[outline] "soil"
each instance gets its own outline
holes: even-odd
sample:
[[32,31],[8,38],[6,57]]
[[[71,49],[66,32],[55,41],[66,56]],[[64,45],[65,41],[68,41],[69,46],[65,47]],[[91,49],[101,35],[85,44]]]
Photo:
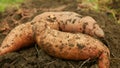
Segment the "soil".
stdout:
[[[28,0],[24,3],[22,3],[19,9],[15,8],[7,8],[5,12],[4,13],[0,13],[0,43],[2,42],[5,37],[14,27],[23,23],[25,23],[32,20],[35,16],[43,12],[50,11],[72,11],[80,14],[84,16],[88,15],[93,17],[103,29],[105,33],[105,38],[103,39],[98,39],[100,40],[105,44],[107,45],[111,52],[110,64],[110,68],[120,68],[120,47],[119,49],[120,43],[119,45],[120,39],[120,24],[119,24],[115,21],[113,17],[110,17],[110,14],[106,12],[98,12],[88,9],[84,9],[84,6],[82,9],[82,7],[78,9],[78,3],[74,0],[46,0],[48,1],[42,0]],[[57,58],[50,56],[47,54],[40,48],[35,44],[36,45],[30,46],[32,47],[23,48],[18,51],[6,54],[2,56],[0,56],[0,67],[3,68],[98,68],[96,60],[90,61],[79,61],[65,60]]]

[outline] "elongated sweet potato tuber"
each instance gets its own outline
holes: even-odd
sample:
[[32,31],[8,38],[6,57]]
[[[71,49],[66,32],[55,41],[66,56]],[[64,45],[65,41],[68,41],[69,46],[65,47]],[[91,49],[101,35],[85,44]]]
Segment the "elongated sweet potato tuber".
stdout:
[[85,34],[80,33],[76,34],[64,32],[59,31],[52,29],[51,29],[43,23],[44,24],[40,23],[36,23],[34,26],[35,31],[36,30],[35,34],[36,38],[36,40],[39,46],[50,55],[56,57],[64,59],[78,60],[93,59],[98,58],[98,62],[99,68],[109,68],[109,61],[110,53],[108,48],[101,42],[100,41]]
[[[36,22],[34,21],[41,21],[39,20],[43,19],[48,22],[46,23],[48,24],[52,24],[50,25],[59,24],[55,27],[59,27],[56,29],[67,32],[71,32],[76,33],[77,32],[78,33],[79,32],[91,35],[91,36],[104,37],[104,33],[102,29],[101,29],[97,23],[92,17],[88,16],[83,17],[80,15],[76,13],[72,12],[45,12],[35,17],[32,21]],[[52,26],[51,28],[53,28]]]
[[21,48],[22,47],[23,47],[33,44],[34,42],[33,36],[32,27],[31,23],[25,23],[27,24],[23,24],[16,27],[9,33],[3,41],[0,47],[0,55],[10,52],[15,51]]

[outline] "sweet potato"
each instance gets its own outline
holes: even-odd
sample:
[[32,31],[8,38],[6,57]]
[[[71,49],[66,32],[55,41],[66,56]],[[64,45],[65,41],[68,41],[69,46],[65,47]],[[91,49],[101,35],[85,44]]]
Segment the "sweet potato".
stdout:
[[43,24],[41,23],[37,23],[34,25],[34,29],[37,31],[35,33],[36,41],[41,48],[50,55],[56,57],[64,59],[75,60],[81,60],[92,59],[90,60],[97,58],[98,58],[98,62],[99,68],[109,68],[109,60],[110,54],[109,50],[103,43],[96,39],[92,37],[85,34],[79,33],[75,34],[66,32],[62,32],[57,30],[52,29],[44,23]]
[[[52,24],[50,25],[59,24],[55,27],[59,27],[56,29],[67,32],[71,32],[76,33],[77,32],[78,33],[79,32],[91,35],[91,36],[104,37],[104,33],[102,29],[101,29],[97,23],[92,17],[88,16],[83,17],[80,15],[76,13],[72,12],[45,12],[37,16],[32,20],[33,22],[37,21],[41,21],[39,20],[44,19],[46,21],[48,21],[47,24]],[[51,28],[53,28],[52,26]]]
[[9,52],[15,51],[21,48],[22,47],[23,47],[33,44],[35,42],[33,36],[32,27],[31,23],[25,23],[27,24],[23,24],[16,27],[9,33],[3,41],[0,47],[0,55],[2,55]]

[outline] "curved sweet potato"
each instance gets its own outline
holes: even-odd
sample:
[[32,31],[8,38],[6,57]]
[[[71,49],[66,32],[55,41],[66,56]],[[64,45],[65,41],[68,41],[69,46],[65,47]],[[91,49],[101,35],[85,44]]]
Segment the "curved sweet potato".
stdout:
[[33,44],[35,42],[33,36],[32,27],[31,23],[25,23],[27,24],[23,24],[16,27],[9,33],[3,41],[0,47],[0,55],[10,52],[15,51],[21,48],[22,47],[23,47]]
[[47,27],[45,23],[41,24],[43,23],[37,23],[34,25],[36,32],[35,31],[36,40],[37,42],[40,47],[46,52],[50,55],[56,57],[64,59],[78,60],[93,59],[98,58],[98,62],[99,68],[109,68],[109,61],[110,53],[108,48],[101,42],[100,41],[85,34],[79,33],[75,34],[71,33],[63,32],[52,29],[50,29],[48,25]]
[[[83,17],[80,15],[76,13],[72,12],[45,12],[35,17],[32,21],[36,22],[34,21],[40,21],[42,19],[48,22],[46,23],[49,24],[53,25],[58,23],[57,29],[62,31],[69,32],[75,32],[73,33],[79,32],[91,35],[91,36],[104,37],[104,33],[102,29],[101,29],[97,23],[92,17],[88,16]],[[54,27],[49,27],[52,28]]]

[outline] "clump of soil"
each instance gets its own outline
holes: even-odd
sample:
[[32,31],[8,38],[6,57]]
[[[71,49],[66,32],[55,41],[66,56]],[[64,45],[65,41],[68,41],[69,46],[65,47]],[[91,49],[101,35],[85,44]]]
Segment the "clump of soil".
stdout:
[[[28,0],[27,2],[23,3],[22,4],[19,9],[14,8],[8,9],[3,13],[0,13],[0,44],[4,38],[9,32],[12,29],[16,26],[26,22],[30,21],[37,15],[43,12],[48,11],[73,11],[78,13],[84,16],[88,15],[93,17],[103,29],[105,33],[105,39],[100,39],[101,41],[107,45],[111,52],[111,56],[110,60],[111,64],[110,63],[110,68],[120,68],[120,47],[119,49],[120,43],[119,45],[120,39],[120,24],[117,24],[113,18],[112,18],[108,16],[110,15],[105,12],[98,12],[90,10],[85,10],[79,9],[78,11],[77,6],[78,3],[74,0],[46,0],[48,1],[40,0]],[[13,68],[17,67],[18,68],[95,68],[97,67],[96,63],[97,64],[96,60],[91,61],[79,61],[65,60],[57,58],[50,56],[47,54],[35,44],[30,47],[21,49],[21,50],[14,52],[6,54],[7,55],[0,56],[0,67],[3,68],[9,68],[7,67]],[[83,63],[85,62],[85,64]]]

